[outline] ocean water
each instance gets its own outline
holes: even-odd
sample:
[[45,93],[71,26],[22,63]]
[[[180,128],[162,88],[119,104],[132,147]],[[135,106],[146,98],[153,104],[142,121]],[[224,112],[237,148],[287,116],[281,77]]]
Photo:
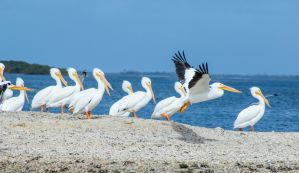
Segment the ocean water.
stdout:
[[[259,86],[265,95],[278,94],[278,96],[268,98],[271,105],[272,109],[267,108],[264,116],[255,126],[256,131],[299,132],[299,77],[293,76],[232,76],[217,76],[216,74],[211,82],[220,82],[233,87],[242,91],[242,94],[225,92],[224,96],[218,99],[202,103],[190,105],[184,114],[178,113],[171,117],[173,121],[192,125],[213,128],[220,127],[226,129],[233,129],[233,123],[240,111],[256,101],[250,94],[249,88],[253,86]],[[136,74],[106,74],[106,77],[115,90],[111,92],[110,97],[105,93],[103,98],[99,105],[93,110],[92,114],[108,114],[110,106],[116,101],[125,95],[121,88],[122,81],[125,80],[131,81],[134,91],[143,90],[140,83],[142,75]],[[159,101],[167,97],[177,95],[174,90],[174,83],[177,79],[175,74],[149,74],[145,76],[152,78],[152,85],[156,96],[156,100]],[[40,75],[6,74],[7,79],[14,82],[17,76],[24,78],[25,86],[36,89],[28,94],[31,101],[33,96],[41,89],[47,86],[55,84],[55,81],[48,76]],[[144,118],[150,118],[155,105],[152,100],[149,104],[137,113],[138,116]],[[84,81],[85,88],[96,87],[97,84],[90,73]],[[29,110],[30,106],[27,102],[23,111]],[[70,84],[73,84],[66,75],[65,78]],[[58,110],[51,109],[51,112],[58,112]],[[16,91],[14,94],[17,95]]]

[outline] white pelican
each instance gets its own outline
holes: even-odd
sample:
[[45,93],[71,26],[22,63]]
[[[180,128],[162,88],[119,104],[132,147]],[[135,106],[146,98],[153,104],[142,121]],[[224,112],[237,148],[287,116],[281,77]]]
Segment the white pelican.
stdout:
[[180,98],[174,97],[176,96],[166,98],[158,103],[157,104],[152,115],[152,118],[159,118],[164,117],[168,121],[170,120],[171,116],[175,114],[176,112],[180,110],[180,109],[185,103],[188,99],[186,96],[186,93],[183,86],[180,82],[176,82],[174,86],[175,90],[180,96]]
[[224,90],[231,91],[229,92],[241,93],[240,91],[233,88],[220,83],[215,83],[210,86],[209,83],[211,79],[209,73],[208,69],[208,65],[207,63],[205,64],[199,65],[199,69],[196,69],[190,66],[185,57],[184,51],[182,54],[179,52],[173,56],[173,61],[175,65],[178,78],[183,85],[187,92],[187,95],[189,99],[189,102],[188,102],[182,107],[181,112],[185,110],[189,104],[202,102],[215,99],[223,96],[224,94]]
[[136,112],[137,112],[142,108],[148,104],[151,99],[156,103],[154,93],[152,89],[151,82],[151,80],[147,77],[143,77],[141,81],[142,86],[146,91],[147,92],[142,91],[138,91],[129,95],[125,96],[121,103],[120,104],[120,109],[118,110],[123,111],[130,112],[132,113],[134,118],[137,118]]
[[0,107],[0,111],[18,112],[22,110],[25,102],[25,100],[26,98],[29,103],[28,97],[26,93],[26,91],[32,90],[29,88],[24,87],[24,82],[21,78],[17,78],[16,81],[16,86],[12,87],[14,89],[20,90],[20,92],[19,96],[15,97],[12,97],[6,100],[4,100]]
[[[67,82],[64,79],[59,69],[55,68],[51,68],[50,70],[50,74],[52,78],[56,81],[56,85],[54,86],[49,86],[39,91],[33,98],[31,106],[31,110],[40,107],[40,111],[42,112],[44,111],[44,107],[49,99],[52,95],[52,94],[57,92],[58,91],[62,88],[62,83],[66,86],[67,86]],[[48,109],[47,110],[48,112]]]
[[105,77],[105,74],[100,69],[96,68],[94,69],[93,70],[93,75],[96,80],[98,84],[98,88],[97,89],[93,88],[88,89],[80,92],[74,95],[69,106],[69,108],[74,114],[85,110],[86,118],[89,119],[91,118],[91,111],[101,102],[105,89],[107,93],[110,97],[109,87],[112,91],[113,90],[110,84]]
[[[129,116],[130,114],[130,112],[119,111],[120,104],[125,98],[123,97],[112,105],[109,112],[109,115],[116,116]],[[133,91],[131,83],[128,81],[123,81],[122,86],[123,91],[125,92],[129,95],[133,93]]]
[[61,109],[61,113],[64,113],[64,106],[70,104],[70,100],[76,93],[80,92],[81,88],[83,91],[83,85],[80,80],[77,71],[73,68],[69,68],[67,69],[70,79],[72,79],[75,83],[75,85],[73,86],[68,86],[60,89],[54,92],[48,100],[46,104],[46,108],[55,107],[60,107]]
[[238,127],[241,133],[243,128],[250,126],[253,133],[254,129],[254,126],[263,116],[265,112],[265,104],[267,104],[270,109],[271,107],[269,103],[269,102],[262,93],[262,91],[257,87],[252,87],[251,89],[250,87],[251,95],[259,101],[259,103],[252,105],[241,111],[238,116],[234,123],[234,129]]
[[[2,81],[6,81],[6,78],[4,76],[5,65],[2,63],[0,63],[0,82]],[[5,89],[7,90],[5,91],[3,96],[3,100],[5,100],[12,97],[13,96],[13,92],[12,90],[8,88],[9,89]]]

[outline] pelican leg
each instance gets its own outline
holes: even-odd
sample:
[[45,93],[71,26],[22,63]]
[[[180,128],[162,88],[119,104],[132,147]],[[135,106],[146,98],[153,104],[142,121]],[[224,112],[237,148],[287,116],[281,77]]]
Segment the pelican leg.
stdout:
[[90,111],[86,111],[86,119],[90,119]]
[[242,128],[239,128],[240,133],[242,134]]
[[91,119],[91,111],[88,111],[89,118],[87,119]]
[[86,119],[91,119],[91,111],[87,111],[86,114]]
[[249,126],[251,127],[251,131],[254,132],[254,127],[253,126]]
[[44,112],[44,107],[43,104],[40,108],[40,112]]
[[136,118],[137,118],[137,115],[135,111],[133,113],[133,117]]
[[60,107],[61,111],[61,114],[64,114],[64,106],[62,106]]
[[181,114],[182,113],[185,112],[185,111],[190,104],[190,102],[185,103],[180,109]]
[[165,114],[161,114],[162,117],[166,118],[167,121],[170,121],[170,119],[169,115]]

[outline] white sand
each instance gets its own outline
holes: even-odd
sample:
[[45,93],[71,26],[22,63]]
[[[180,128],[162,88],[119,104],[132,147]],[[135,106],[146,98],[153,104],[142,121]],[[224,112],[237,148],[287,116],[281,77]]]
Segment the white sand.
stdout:
[[19,113],[0,113],[0,172],[121,172],[131,171],[136,172],[159,172],[163,171],[170,172],[236,172],[247,171],[271,172],[275,171],[282,172],[299,172],[299,133],[248,133],[241,135],[237,132],[224,130],[219,128],[213,129],[204,128],[163,121],[138,119],[132,124],[127,124],[131,119],[106,116],[90,120],[83,119],[65,114],[63,117],[57,114],[52,114],[33,112],[23,112]]

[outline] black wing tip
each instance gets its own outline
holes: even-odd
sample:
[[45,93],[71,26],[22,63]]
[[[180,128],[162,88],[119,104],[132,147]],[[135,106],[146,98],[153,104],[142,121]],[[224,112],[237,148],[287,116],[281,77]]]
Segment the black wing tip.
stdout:
[[197,71],[203,74],[209,74],[208,65],[207,61],[206,63],[202,63],[202,65],[199,65],[199,69],[197,69]]
[[172,57],[172,61],[176,64],[183,64],[186,68],[190,68],[191,67],[186,58],[185,53],[184,51],[177,51],[179,52],[175,53],[174,54]]

